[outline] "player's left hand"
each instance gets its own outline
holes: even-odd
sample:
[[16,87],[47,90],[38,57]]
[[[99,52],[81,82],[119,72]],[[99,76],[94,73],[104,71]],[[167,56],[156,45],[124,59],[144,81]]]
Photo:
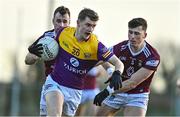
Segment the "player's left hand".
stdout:
[[93,103],[97,106],[101,106],[102,101],[108,96],[109,96],[109,93],[107,89],[105,89],[99,93],[95,96],[94,101]]
[[29,46],[28,51],[32,54],[37,55],[35,56],[41,57],[41,55],[43,52],[42,51],[43,49],[42,44],[38,44],[38,41],[40,40],[36,40],[33,44]]
[[110,82],[109,86],[111,87],[109,88],[114,88],[114,90],[119,90],[119,88],[122,88],[122,80],[120,71],[116,70],[118,71],[114,71],[111,77],[111,78],[108,79],[105,83],[106,85],[109,81]]

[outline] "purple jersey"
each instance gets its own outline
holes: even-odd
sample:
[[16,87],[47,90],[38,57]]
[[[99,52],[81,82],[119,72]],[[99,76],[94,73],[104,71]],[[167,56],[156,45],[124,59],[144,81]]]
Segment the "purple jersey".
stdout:
[[88,71],[97,64],[97,62],[101,60],[106,61],[113,55],[102,43],[98,41],[96,36],[93,34],[91,34],[90,39],[89,37],[88,41],[78,42],[74,35],[76,29],[72,27],[67,27],[60,31],[56,39],[57,39],[58,42],[60,47],[58,56],[57,56],[56,60],[55,67],[51,75],[54,81],[55,81],[59,84],[70,88],[81,89],[83,88],[83,79]]
[[[160,62],[160,57],[156,50],[149,44],[146,41],[144,47],[138,52],[136,53],[132,52],[131,48],[130,50],[130,45],[129,41],[124,41],[120,43],[114,46],[113,46],[112,50],[117,57],[123,62],[124,66],[124,70],[123,75],[130,77],[132,77],[130,76],[141,68],[143,67],[147,69],[154,70],[154,72],[151,76],[136,87],[136,88],[129,91],[126,93],[138,93],[149,92],[149,87],[155,72],[156,71],[158,66]],[[127,78],[122,78],[124,82]]]

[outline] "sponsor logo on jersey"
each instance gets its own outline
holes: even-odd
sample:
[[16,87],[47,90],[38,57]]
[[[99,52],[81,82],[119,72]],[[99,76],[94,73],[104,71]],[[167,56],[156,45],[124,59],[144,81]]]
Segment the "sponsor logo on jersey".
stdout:
[[143,92],[144,90],[145,89],[140,89],[139,92]]
[[79,62],[76,58],[72,57],[71,59],[70,57],[70,62],[72,66],[77,67],[79,66]]
[[122,45],[120,50],[122,51],[126,49],[127,45]]
[[44,91],[45,91],[54,86],[52,85],[54,84],[47,84],[46,86],[45,84]]
[[118,58],[122,61],[126,61],[126,57],[125,56],[121,56]]
[[131,61],[131,65],[134,65],[136,60],[136,58],[130,57]]
[[141,67],[143,63],[143,61],[142,60],[138,60],[138,67]]
[[146,64],[146,65],[154,67],[158,66],[159,62],[159,60],[149,60],[151,61],[147,61]]
[[78,69],[72,66],[67,64],[67,63],[64,62],[64,65],[65,69],[66,69],[71,72],[78,74],[82,74],[80,75],[85,74],[88,72],[85,70]]
[[127,75],[130,76],[134,73],[134,67],[130,66],[126,71]]

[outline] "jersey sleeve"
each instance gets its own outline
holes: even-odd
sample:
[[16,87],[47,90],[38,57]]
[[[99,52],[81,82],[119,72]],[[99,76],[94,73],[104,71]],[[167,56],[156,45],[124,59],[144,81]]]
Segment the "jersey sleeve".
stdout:
[[148,69],[156,71],[160,63],[160,58],[154,57],[147,59],[147,61],[145,63],[143,67]]
[[39,40],[44,37],[45,37],[45,31],[43,35],[42,35],[38,38],[35,40]]
[[51,30],[44,32],[45,33],[35,40],[40,40],[42,38],[47,36],[53,38],[55,38],[54,29]]
[[123,44],[119,43],[115,45],[111,47],[110,46],[110,50],[118,57],[120,56],[121,50],[121,45]]
[[107,47],[100,42],[98,44],[98,60],[108,61],[109,59],[110,58],[114,55]]

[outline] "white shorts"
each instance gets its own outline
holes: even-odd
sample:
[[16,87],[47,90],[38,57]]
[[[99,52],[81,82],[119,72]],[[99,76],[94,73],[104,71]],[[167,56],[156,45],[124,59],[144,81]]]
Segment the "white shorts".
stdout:
[[119,94],[112,95],[107,97],[103,102],[104,104],[109,106],[115,109],[120,109],[121,107],[132,106],[139,107],[144,109],[147,110],[147,108],[149,97],[149,93],[133,94],[121,93],[117,93]]
[[90,101],[94,100],[95,96],[100,92],[99,88],[94,88],[96,89],[84,90],[82,91],[81,104],[83,104],[89,101]]
[[47,115],[47,111],[45,95],[49,92],[53,91],[57,91],[62,94],[64,95],[64,96],[63,113],[68,116],[74,116],[79,104],[80,104],[82,92],[82,90],[79,90],[70,88],[60,85],[54,81],[53,80],[49,74],[48,76],[45,83],[42,88],[40,104],[40,115]]

